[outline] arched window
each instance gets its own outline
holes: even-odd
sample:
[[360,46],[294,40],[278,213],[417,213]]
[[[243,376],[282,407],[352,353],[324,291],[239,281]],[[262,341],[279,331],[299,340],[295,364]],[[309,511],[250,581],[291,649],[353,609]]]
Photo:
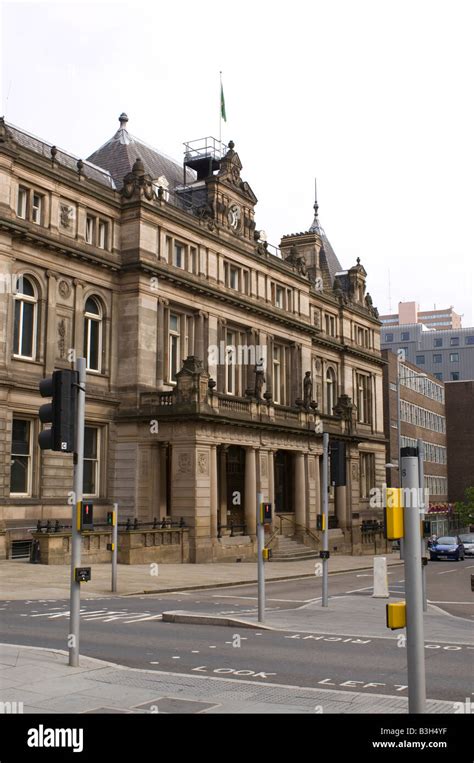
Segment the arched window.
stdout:
[[89,371],[101,372],[102,338],[102,325],[103,316],[102,309],[98,301],[94,297],[89,297],[86,302],[85,306],[84,327],[84,352],[86,360],[86,369]]
[[326,413],[333,416],[333,408],[336,404],[336,376],[334,371],[332,368],[328,368],[326,374]]
[[14,331],[13,353],[15,357],[23,358],[34,359],[36,355],[37,311],[37,292],[32,280],[23,276],[19,276],[16,283],[15,298]]

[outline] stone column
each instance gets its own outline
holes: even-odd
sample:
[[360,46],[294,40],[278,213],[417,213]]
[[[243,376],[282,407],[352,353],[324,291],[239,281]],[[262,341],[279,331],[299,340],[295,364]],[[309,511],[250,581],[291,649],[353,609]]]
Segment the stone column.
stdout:
[[75,278],[74,282],[75,288],[74,321],[74,348],[78,357],[84,356],[85,348],[83,347],[84,339],[84,311],[85,307],[84,302],[84,291],[85,283]]
[[217,445],[211,445],[210,450],[210,531],[211,539],[217,538],[218,510],[217,474]]
[[247,535],[252,536],[256,536],[256,452],[254,447],[246,447],[245,470],[245,520],[247,528]]
[[224,445],[220,447],[220,494],[219,498],[220,502],[219,510],[220,524],[227,527],[227,446]]
[[347,491],[346,486],[335,486],[335,512],[338,523],[339,528],[344,528],[347,526],[346,513],[346,495]]
[[306,496],[304,455],[300,452],[295,452],[293,455],[294,471],[294,491],[295,515],[296,523],[305,526],[306,516]]
[[268,453],[268,489],[269,501],[272,505],[272,514],[275,518],[275,491],[274,468],[274,451],[270,450]]
[[167,501],[167,457],[168,443],[160,443],[159,448],[159,477],[158,481],[159,499],[159,515],[160,519],[166,516],[168,512]]
[[204,323],[205,313],[202,311],[198,311],[195,316],[195,329],[194,334],[195,338],[194,343],[194,355],[198,357],[200,360],[204,360]]
[[164,370],[165,355],[165,351],[164,351],[166,338],[165,337],[165,306],[169,302],[161,298],[158,299],[157,314],[157,341],[156,364],[156,369],[157,389],[162,390],[164,385],[165,369]]
[[45,376],[51,375],[54,369],[57,351],[56,303],[57,283],[59,277],[58,273],[48,270],[46,273],[48,280],[46,331],[45,362]]

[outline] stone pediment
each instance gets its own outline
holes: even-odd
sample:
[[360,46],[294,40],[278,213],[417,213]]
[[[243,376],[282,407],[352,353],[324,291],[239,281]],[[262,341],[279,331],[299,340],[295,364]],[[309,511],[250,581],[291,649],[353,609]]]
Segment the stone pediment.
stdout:
[[250,186],[247,182],[242,180],[241,176],[242,164],[238,154],[234,150],[234,144],[231,140],[229,144],[229,150],[222,159],[219,171],[217,174],[219,181],[228,185],[247,199],[253,204],[257,204],[257,199]]

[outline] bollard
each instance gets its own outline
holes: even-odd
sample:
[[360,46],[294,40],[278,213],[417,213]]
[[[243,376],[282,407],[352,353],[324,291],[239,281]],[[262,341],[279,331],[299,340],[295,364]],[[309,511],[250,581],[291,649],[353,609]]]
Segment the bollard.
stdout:
[[386,557],[375,557],[374,560],[373,571],[374,583],[372,596],[375,598],[388,598],[389,594],[387,568],[387,561]]

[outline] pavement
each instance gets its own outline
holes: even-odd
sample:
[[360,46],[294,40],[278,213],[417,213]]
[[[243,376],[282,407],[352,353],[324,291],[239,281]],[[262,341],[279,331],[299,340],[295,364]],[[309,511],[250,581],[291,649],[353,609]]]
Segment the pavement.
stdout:
[[[118,595],[135,595],[205,588],[257,582],[257,563],[237,563],[230,562],[211,564],[178,564],[118,565]],[[0,561],[0,600],[41,599],[68,598],[70,585],[70,567],[62,566],[31,564],[25,560]],[[313,577],[318,559],[295,562],[271,562],[265,565],[266,580],[283,580],[305,577]],[[102,597],[111,592],[111,566],[107,564],[91,565],[92,573],[91,581],[82,587],[83,596]],[[373,568],[373,556],[332,555],[329,561],[329,574]],[[388,565],[401,564],[398,554],[386,554]]]
[[[264,624],[258,622],[257,614],[253,613],[232,617],[228,615],[220,617],[214,613],[194,612],[183,610],[173,610],[162,613],[164,622],[250,627],[301,633],[336,634],[341,641],[344,636],[354,636],[372,638],[406,638],[406,628],[392,632],[387,629],[385,614],[387,599],[374,598],[355,594],[330,596],[327,608],[321,606],[320,598],[296,608],[275,611],[271,610],[265,613]],[[428,604],[428,611],[423,615],[425,641],[450,644],[465,645],[474,650],[474,630],[472,621],[448,613],[436,606]],[[401,597],[390,595],[390,602],[400,600]]]
[[[80,667],[73,668],[68,665],[66,651],[4,644],[0,644],[1,703],[12,703],[7,711],[2,704],[3,712],[53,713],[201,713],[205,714],[240,713],[294,713],[301,714],[356,713],[373,714],[408,713],[408,698],[348,691],[282,685],[273,683],[195,675],[127,668],[90,657],[81,657]],[[456,713],[455,702],[428,699],[427,713]]]

